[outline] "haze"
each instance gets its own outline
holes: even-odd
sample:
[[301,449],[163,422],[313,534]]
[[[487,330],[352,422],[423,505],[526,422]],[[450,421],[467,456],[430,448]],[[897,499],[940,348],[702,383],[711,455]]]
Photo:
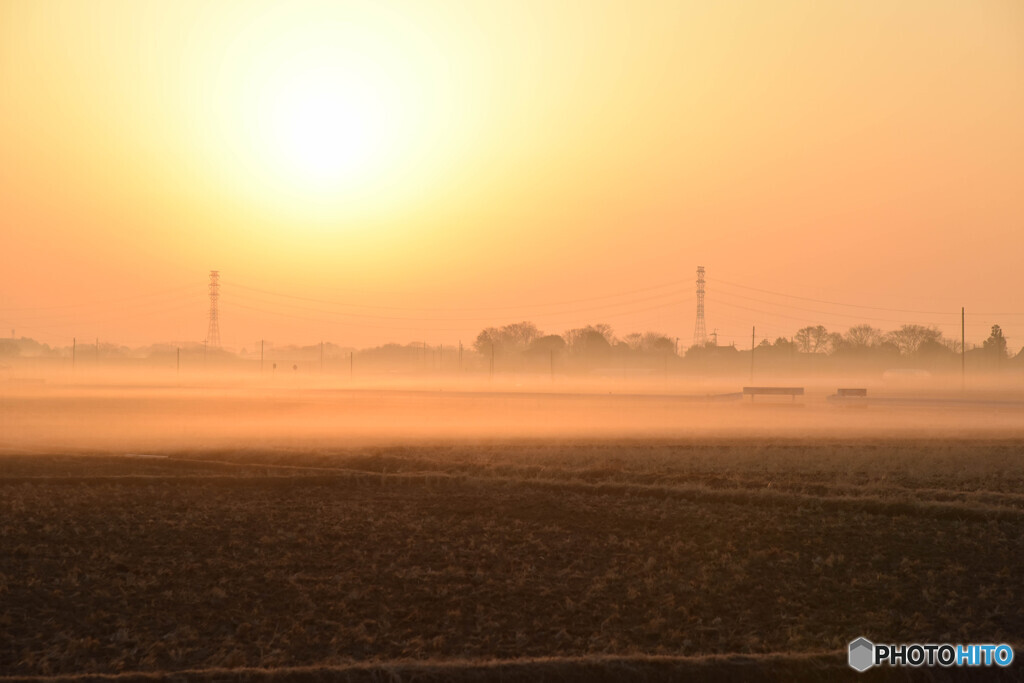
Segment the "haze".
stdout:
[[1024,10],[1014,1],[948,2],[890,3],[506,3],[72,3],[4,2],[0,15],[0,326],[62,348],[75,337],[118,344],[202,342],[207,327],[206,273],[222,272],[221,335],[226,348],[251,350],[256,340],[369,346],[388,342],[469,343],[483,327],[528,319],[550,333],[603,321],[622,333],[654,330],[687,344],[693,332],[695,265],[708,268],[708,328],[724,343],[748,344],[752,324],[769,340],[819,322],[839,331],[863,322],[889,329],[904,323],[931,324],[958,338],[960,306],[966,306],[968,344],[980,344],[999,322],[1015,351],[1024,341],[1020,296],[1009,282],[1024,245]]
[[1024,612],[1024,310],[1018,284],[1024,234],[1024,10],[1021,0],[521,2],[0,0],[0,644],[0,680],[391,680],[395,681],[850,680],[877,664],[892,678],[961,677],[917,667],[959,665],[969,678],[1019,680]]

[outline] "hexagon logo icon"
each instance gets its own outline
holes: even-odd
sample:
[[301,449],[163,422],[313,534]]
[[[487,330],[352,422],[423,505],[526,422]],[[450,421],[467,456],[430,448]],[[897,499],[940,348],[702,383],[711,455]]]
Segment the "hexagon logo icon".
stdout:
[[860,637],[849,643],[849,649],[848,660],[849,666],[859,672],[863,672],[873,666],[873,654],[874,646],[872,642],[862,637]]

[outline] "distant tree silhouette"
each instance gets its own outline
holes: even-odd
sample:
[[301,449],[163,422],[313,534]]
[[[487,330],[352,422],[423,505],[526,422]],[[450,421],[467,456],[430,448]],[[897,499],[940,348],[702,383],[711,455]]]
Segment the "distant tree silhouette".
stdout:
[[873,327],[867,324],[862,324],[850,328],[844,337],[844,342],[849,348],[858,349],[868,348],[878,345],[882,340],[884,336],[882,330]]
[[623,342],[633,351],[641,351],[643,346],[643,335],[639,333],[630,333],[623,338]]
[[654,332],[646,332],[643,336],[641,349],[645,352],[662,354],[675,352],[675,343],[669,336]]
[[941,344],[942,335],[938,329],[914,324],[902,325],[898,330],[886,334],[886,340],[897,346],[902,354],[914,354],[922,344],[929,341]]
[[565,340],[572,353],[579,355],[591,355],[605,353],[611,350],[614,339],[611,327],[605,324],[599,324],[581,328],[569,329],[564,336]]
[[793,338],[800,351],[807,353],[817,353],[827,351],[829,346],[829,334],[825,326],[821,325],[810,326],[800,329]]
[[633,333],[626,335],[623,339],[623,343],[631,352],[646,353],[653,353],[662,354],[668,352],[674,353],[676,345],[674,340],[666,335],[656,332],[649,331],[643,334],[637,333]]
[[481,353],[489,354],[493,348],[496,352],[504,353],[525,351],[533,341],[542,334],[535,324],[525,321],[506,325],[500,328],[488,327],[479,333],[473,345],[476,350]]
[[1007,343],[1000,326],[997,324],[992,326],[989,338],[984,341],[983,346],[985,351],[1000,358],[1007,357]]
[[564,351],[566,347],[566,342],[560,335],[544,335],[536,338],[531,342],[528,348],[528,352],[532,354],[548,354],[551,352],[558,354]]
[[541,336],[541,332],[533,322],[524,321],[522,322],[505,325],[501,330],[502,336],[509,342],[517,348],[522,349],[526,348],[537,338]]
[[776,351],[790,353],[794,352],[798,350],[798,344],[794,341],[784,337],[779,337],[774,341],[773,347]]
[[499,329],[494,327],[488,327],[480,332],[473,344],[474,349],[481,354],[490,353],[493,349],[497,349],[501,344],[501,333]]
[[925,339],[918,347],[915,353],[919,356],[929,358],[933,358],[950,357],[955,355],[955,350],[944,340]]
[[768,338],[764,339],[758,344],[756,349],[757,357],[763,361],[782,362],[787,362],[793,359],[794,355],[799,349],[797,343],[785,337],[777,337],[773,343]]

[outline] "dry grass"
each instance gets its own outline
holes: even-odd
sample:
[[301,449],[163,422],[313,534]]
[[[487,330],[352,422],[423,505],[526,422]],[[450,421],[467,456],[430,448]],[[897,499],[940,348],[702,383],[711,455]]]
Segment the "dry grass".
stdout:
[[[1022,527],[1020,444],[1008,441],[722,441],[527,442],[379,447],[330,452],[251,451],[168,453],[169,458],[127,458],[104,455],[0,457],[0,643],[0,673],[35,675],[354,665],[371,662],[549,658],[609,658],[810,653],[839,649],[859,634],[881,641],[1015,642],[1024,631],[1024,538]],[[502,679],[520,670],[501,665]],[[558,680],[561,667],[544,669]]]

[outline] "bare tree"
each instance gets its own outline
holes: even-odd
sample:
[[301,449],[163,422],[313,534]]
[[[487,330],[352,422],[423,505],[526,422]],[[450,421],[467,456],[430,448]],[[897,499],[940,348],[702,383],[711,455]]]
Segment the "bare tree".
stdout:
[[829,334],[826,328],[822,325],[804,327],[795,334],[794,339],[800,351],[807,353],[817,353],[827,351],[829,344]]
[[523,321],[522,322],[510,324],[501,328],[502,336],[509,342],[517,348],[524,349],[535,339],[542,335],[540,331],[533,322]]
[[615,341],[611,326],[604,324],[599,324],[580,328],[569,329],[564,335],[566,343],[573,353],[582,354],[599,352],[609,350]]
[[896,345],[903,354],[910,354],[916,352],[921,345],[925,342],[941,343],[942,334],[937,328],[913,324],[909,324],[887,334],[885,339]]
[[844,338],[844,342],[851,348],[860,349],[872,347],[878,345],[883,339],[883,331],[866,324],[861,324],[850,328],[847,332]]
[[642,349],[644,341],[644,336],[639,333],[630,333],[623,338],[623,340],[632,351],[639,351]]
[[644,351],[654,353],[662,353],[675,352],[675,343],[669,336],[655,332],[648,332],[643,335],[642,347]]

